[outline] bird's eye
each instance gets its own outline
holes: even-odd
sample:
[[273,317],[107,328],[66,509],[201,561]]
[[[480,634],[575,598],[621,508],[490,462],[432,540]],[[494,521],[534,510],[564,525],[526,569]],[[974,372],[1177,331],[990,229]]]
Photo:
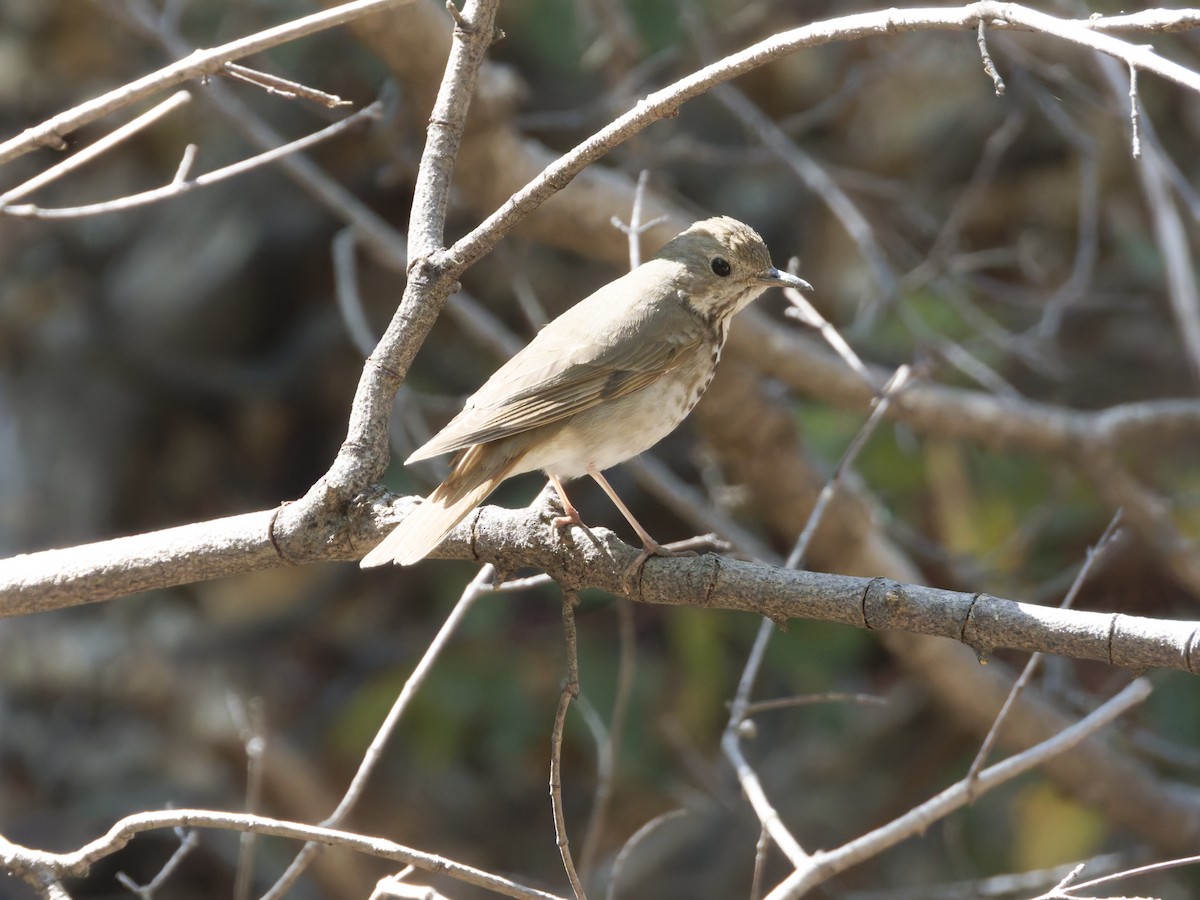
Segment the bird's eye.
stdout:
[[723,278],[729,276],[731,272],[731,267],[728,261],[722,257],[713,257],[711,264],[711,268],[714,274]]

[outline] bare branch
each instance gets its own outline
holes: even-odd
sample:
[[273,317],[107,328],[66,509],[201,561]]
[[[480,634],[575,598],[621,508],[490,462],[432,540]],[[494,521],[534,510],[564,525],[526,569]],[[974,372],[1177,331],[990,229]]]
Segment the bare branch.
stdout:
[[269,536],[276,510],[266,510],[65,549],[18,555],[0,562],[0,616],[22,615],[37,611],[77,605],[145,591],[277,567],[284,563]]
[[78,207],[58,208],[43,208],[33,205],[0,205],[0,213],[12,216],[46,219],[73,218],[116,212],[180,196],[192,190],[208,186],[268,164],[341,134],[366,119],[378,117],[382,106],[377,102],[337,122],[307,136],[190,180],[180,180],[177,175],[169,184],[152,190],[108,201]]
[[166,100],[97,141],[36,176],[0,195],[0,207],[6,206],[78,168],[124,141],[190,101],[192,96],[186,91],[178,91]]
[[988,49],[986,38],[986,30],[985,21],[981,18],[978,23],[977,30],[977,43],[985,73],[991,78],[994,86],[995,96],[1000,97],[1005,93],[1006,85],[998,71]]
[[116,823],[107,834],[72,852],[56,853],[34,850],[0,840],[0,868],[10,872],[46,871],[61,876],[82,876],[92,865],[125,847],[137,834],[164,828],[208,828],[237,831],[253,830],[260,834],[306,841],[314,841],[412,865],[423,870],[440,873],[503,895],[524,900],[563,900],[558,896],[529,887],[441,856],[422,852],[388,840],[329,828],[253,815],[190,809],[145,812],[125,817]]
[[116,878],[125,888],[144,900],[152,900],[157,892],[175,871],[182,862],[199,843],[198,832],[177,827],[175,831],[180,840],[180,844],[152,880],[144,885],[140,885],[123,872],[118,872]]
[[[1075,459],[1081,449],[1089,446],[1116,447],[1131,439],[1174,441],[1194,439],[1200,432],[1200,401],[1181,399],[1124,404],[1095,412],[1074,410],[1030,400],[995,397],[982,392],[927,383],[912,386],[891,406],[888,416],[916,428],[949,438],[978,441],[986,445]],[[740,313],[730,336],[726,352],[729,359],[753,361],[757,369],[798,391],[844,408],[866,409],[875,395],[867,383],[813,340],[794,331],[782,329],[752,307]],[[871,383],[882,384],[888,376],[885,370],[869,366]]]
[[382,475],[388,463],[389,422],[393,398],[416,354],[456,284],[457,274],[431,260],[441,246],[451,175],[480,66],[494,36],[496,0],[473,0],[461,14],[468,27],[455,28],[453,45],[429,124],[426,144],[418,172],[410,221],[409,244],[409,275],[402,301],[378,344],[365,363],[350,410],[347,437],[330,468],[299,502],[281,511],[280,522],[286,532],[293,528],[326,528],[342,514],[353,497]]
[[1131,158],[1138,159],[1141,155],[1141,150],[1139,96],[1137,77],[1138,69],[1130,64],[1129,70],[1130,129],[1131,133]]
[[727,57],[643,98],[636,106],[556,160],[477,227],[445,252],[450,272],[456,276],[483,256],[521,219],[572,180],[581,170],[653,123],[674,114],[684,103],[731,79],[801,49],[868,36],[927,30],[974,28],[983,19],[993,28],[1005,27],[1045,33],[1096,50],[1180,84],[1200,94],[1200,74],[1160,57],[1150,48],[1134,45],[1101,32],[1082,21],[1059,19],[1016,4],[985,0],[955,9],[893,9],[847,16],[782,32]]
[[586,900],[585,892],[571,854],[566,827],[562,796],[562,746],[565,721],[571,702],[579,697],[580,689],[577,647],[577,635],[574,612],[579,599],[574,592],[563,591],[562,612],[567,661],[567,675],[563,683],[552,730],[549,786],[553,815],[556,842],[564,868],[577,900]]
[[[815,854],[807,866],[796,871],[767,896],[767,900],[787,900],[801,896],[814,886],[901,841],[927,829],[929,825],[968,803],[972,795],[968,782],[964,779],[886,825],[831,851]],[[993,766],[981,773],[978,784],[982,790],[989,790],[1038,766],[1054,756],[1065,752],[1105,727],[1149,696],[1152,688],[1147,680],[1139,678],[1133,681],[1117,695],[1089,715],[1058,735],[1020,754]]]
[[[1035,652],[1027,662],[996,717],[968,770],[966,780],[970,790],[974,790],[979,772],[985,763],[996,741],[1000,729],[1007,717],[1009,711],[1033,676],[1043,658],[1042,654]],[[1084,562],[1059,606],[1062,610],[1071,608],[1082,586],[1096,562],[1119,533],[1117,529],[1121,514],[1117,512],[1096,544],[1089,549]]]
[[[368,781],[381,759],[385,748],[397,730],[400,720],[428,675],[429,671],[478,599],[488,593],[494,573],[493,567],[485,565],[463,591],[457,603],[427,648],[404,685],[368,747],[350,784],[333,812],[321,824],[325,827],[337,827],[345,821],[363,795]],[[312,861],[321,848],[320,842],[309,840],[262,900],[283,897]]]
[[[535,565],[561,583],[596,588],[646,603],[729,609],[755,613],[777,621],[806,617],[875,630],[896,630],[945,637],[968,644],[982,654],[1003,648],[1046,652],[1079,659],[1091,659],[1134,670],[1154,667],[1179,669],[1200,675],[1198,623],[1048,608],[980,594],[968,594],[894,581],[788,570],[711,555],[694,558],[651,558],[631,591],[622,577],[638,553],[606,529],[594,528],[597,544],[564,542],[549,528],[543,510],[486,507],[456,530],[431,557],[469,559],[494,563],[501,572]],[[275,511],[262,512],[66,550],[45,551],[0,562],[0,617],[71,606],[143,590],[278,565],[280,560],[264,531]],[[353,544],[312,549],[313,558],[352,560],[394,526],[408,503],[380,510],[373,524]],[[242,567],[248,556],[254,565]]]
[[269,93],[288,99],[302,98],[328,108],[351,105],[351,101],[339,97],[278,76],[263,72],[231,62],[226,62],[222,70],[224,74],[264,89]]
[[407,4],[413,0],[353,0],[329,10],[312,14],[208,50],[198,50],[187,57],[92,100],[59,114],[0,145],[0,165],[42,146],[63,147],[66,135],[123,107],[190,79],[217,74],[226,63],[296,39],[373,13]]

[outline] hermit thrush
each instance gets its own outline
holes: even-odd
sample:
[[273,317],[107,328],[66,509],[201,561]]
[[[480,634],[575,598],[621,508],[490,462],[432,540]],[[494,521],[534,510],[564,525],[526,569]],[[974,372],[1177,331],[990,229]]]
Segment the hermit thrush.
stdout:
[[388,563],[411,564],[425,557],[508,476],[543,469],[560,495],[565,514],[555,524],[582,523],[560,480],[590,474],[614,502],[644,543],[640,561],[663,550],[628,511],[601,472],[642,452],[670,433],[691,410],[711,382],[733,315],[774,284],[812,290],[805,281],[775,268],[763,240],[751,227],[726,216],[697,222],[664,246],[651,260],[603,287],[546,325],[525,348],[510,359],[467,401],[463,410],[438,434],[408,458],[409,463],[457,450],[448,477],[360,562],[364,568]]

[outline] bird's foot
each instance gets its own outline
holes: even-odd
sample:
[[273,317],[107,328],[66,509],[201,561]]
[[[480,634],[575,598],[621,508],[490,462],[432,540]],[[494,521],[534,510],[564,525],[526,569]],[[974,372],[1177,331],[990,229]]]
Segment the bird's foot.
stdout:
[[587,529],[587,527],[581,518],[577,509],[572,507],[562,515],[556,516],[551,520],[551,525],[556,529],[562,529],[571,526],[576,526]]
[[640,579],[643,567],[650,558],[655,556],[666,557],[694,557],[698,555],[696,551],[689,549],[676,549],[661,544],[656,541],[650,539],[644,541],[642,550],[625,572],[624,581],[627,588],[631,590]]
[[583,522],[577,509],[573,506],[569,506],[563,515],[558,515],[551,519],[551,526],[561,537],[565,537],[565,530],[574,527],[580,528],[592,543],[599,545],[599,540],[587,524]]

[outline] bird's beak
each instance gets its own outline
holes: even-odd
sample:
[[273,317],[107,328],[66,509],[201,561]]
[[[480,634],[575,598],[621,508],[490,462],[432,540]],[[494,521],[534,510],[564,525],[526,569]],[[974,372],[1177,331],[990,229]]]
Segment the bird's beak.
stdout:
[[758,280],[766,285],[775,286],[791,287],[804,292],[812,292],[813,288],[809,283],[796,276],[772,267],[759,274]]

